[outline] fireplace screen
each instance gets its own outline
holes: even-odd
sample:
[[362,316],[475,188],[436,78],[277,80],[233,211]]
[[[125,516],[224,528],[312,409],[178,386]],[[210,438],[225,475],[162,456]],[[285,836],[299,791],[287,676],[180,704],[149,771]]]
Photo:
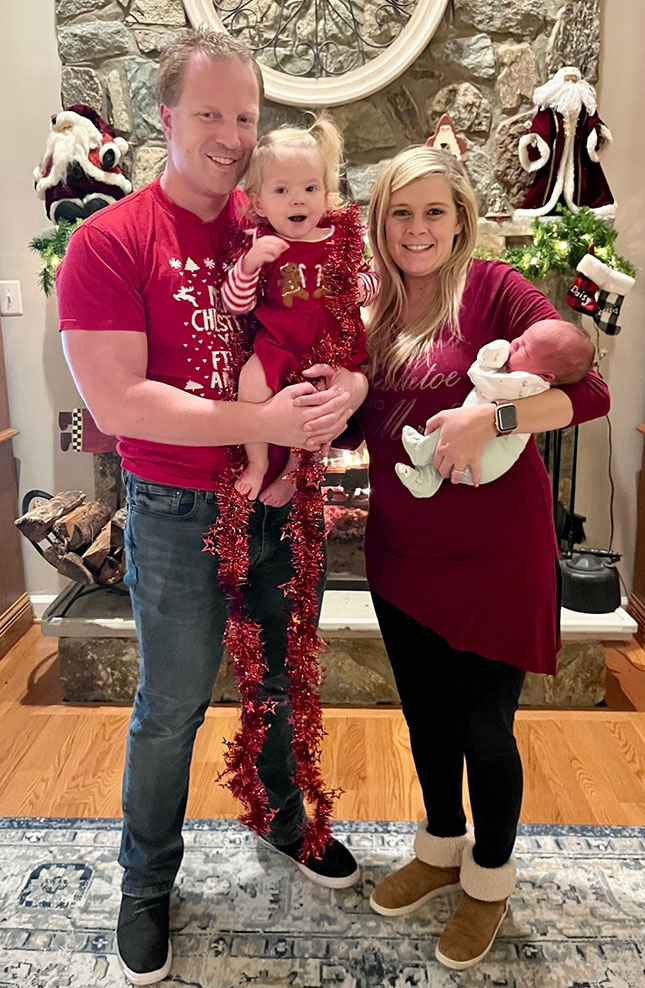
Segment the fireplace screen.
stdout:
[[368,454],[364,444],[354,451],[343,450],[331,448],[322,488],[327,536],[328,568],[327,589],[367,589],[363,547],[369,495],[368,468]]

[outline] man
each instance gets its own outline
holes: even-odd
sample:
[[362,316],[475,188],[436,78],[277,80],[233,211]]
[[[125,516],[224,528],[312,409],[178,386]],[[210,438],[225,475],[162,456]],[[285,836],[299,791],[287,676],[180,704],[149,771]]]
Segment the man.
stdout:
[[[256,141],[262,78],[246,47],[224,34],[197,30],[166,49],[160,61],[160,112],[168,147],[167,165],[161,179],[85,221],[72,238],[58,277],[59,314],[65,353],[78,387],[102,432],[116,435],[125,473],[129,508],[126,581],[131,591],[141,655],[141,675],[130,723],[123,788],[124,823],[120,859],[124,872],[117,936],[118,955],[125,974],[137,986],[159,981],[170,971],[169,896],[182,856],[182,830],[195,732],[204,719],[221,658],[227,604],[219,586],[217,557],[202,551],[203,535],[217,519],[216,489],[227,458],[225,445],[257,440],[315,450],[338,434],[367,391],[364,376],[323,368],[329,387],[319,392],[306,382],[286,389],[261,406],[224,400],[235,352],[236,322],[219,310],[218,288],[240,194],[235,191]],[[268,668],[261,698],[276,703],[258,769],[275,813],[268,841],[297,864],[305,815],[302,794],[291,780],[293,765],[285,669],[287,615],[281,587],[292,575],[288,540],[280,540],[289,508],[271,509],[257,501],[250,522],[250,570],[245,599],[249,615],[261,624]],[[357,863],[343,846],[333,841],[321,858],[299,866],[311,880],[330,887],[348,887],[358,879]]]

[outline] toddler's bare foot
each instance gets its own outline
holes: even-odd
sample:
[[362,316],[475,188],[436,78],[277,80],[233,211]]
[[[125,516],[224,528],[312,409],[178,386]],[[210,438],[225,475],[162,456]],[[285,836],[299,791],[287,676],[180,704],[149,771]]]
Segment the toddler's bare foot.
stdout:
[[263,468],[258,466],[248,465],[235,482],[235,487],[238,492],[246,496],[250,500],[255,500],[258,496],[264,476],[265,472]]
[[284,476],[281,476],[274,481],[261,493],[260,498],[261,502],[268,506],[277,507],[281,507],[289,502],[293,496],[295,489],[295,484]]

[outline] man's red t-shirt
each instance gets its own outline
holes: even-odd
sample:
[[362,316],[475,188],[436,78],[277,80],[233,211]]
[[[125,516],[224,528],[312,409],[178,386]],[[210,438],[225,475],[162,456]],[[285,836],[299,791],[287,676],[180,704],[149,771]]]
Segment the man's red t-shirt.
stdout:
[[[204,223],[198,216],[172,202],[163,191],[159,179],[84,221],[71,238],[65,257],[56,274],[60,330],[122,331],[146,333],[148,346],[147,377],[210,400],[223,399],[230,366],[230,339],[237,331],[235,318],[222,311],[216,287],[217,260],[229,241],[229,234],[245,196],[236,189],[217,219]],[[146,479],[187,488],[215,490],[227,459],[226,446],[180,446],[118,436],[117,448],[126,469]]]

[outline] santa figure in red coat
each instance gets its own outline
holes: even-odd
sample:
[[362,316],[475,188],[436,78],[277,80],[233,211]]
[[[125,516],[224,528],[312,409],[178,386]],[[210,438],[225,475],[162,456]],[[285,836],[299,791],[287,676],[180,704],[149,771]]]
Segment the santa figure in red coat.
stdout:
[[582,206],[589,207],[598,215],[609,219],[615,217],[616,205],[600,164],[600,160],[612,139],[612,134],[597,115],[595,90],[574,66],[561,69],[545,84],[534,91],[534,99],[537,110],[528,132],[520,138],[518,150],[521,166],[535,178],[527,191],[521,208],[515,211],[515,217],[554,215],[559,201],[574,213]]
[[49,134],[43,159],[33,172],[38,197],[45,200],[47,214],[52,222],[56,224],[63,220],[70,222],[82,219],[128,194],[133,187],[122,171],[120,162],[128,147],[127,141],[116,135],[113,128],[92,108],[84,104],[77,104],[52,115]]

